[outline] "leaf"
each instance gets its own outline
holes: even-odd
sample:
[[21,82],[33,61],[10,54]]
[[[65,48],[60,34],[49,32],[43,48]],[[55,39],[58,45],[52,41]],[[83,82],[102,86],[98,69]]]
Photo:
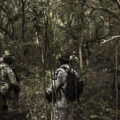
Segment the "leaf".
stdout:
[[94,119],[99,117],[96,115],[92,115],[91,114],[90,118]]

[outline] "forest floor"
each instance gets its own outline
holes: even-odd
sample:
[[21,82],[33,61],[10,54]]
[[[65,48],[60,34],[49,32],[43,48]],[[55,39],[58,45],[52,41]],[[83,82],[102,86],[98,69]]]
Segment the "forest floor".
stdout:
[[[80,99],[81,101],[79,111],[78,110],[79,117],[82,120],[114,120],[115,112],[115,92],[113,89],[113,82],[114,76],[104,71],[100,72],[92,72],[82,77],[85,83],[85,86],[84,91]],[[46,112],[47,110],[47,116],[50,116],[50,105],[47,105],[47,109],[46,106],[46,102],[44,98],[43,81],[41,80],[37,77],[36,80],[33,76],[33,78],[27,77],[29,78],[27,78],[21,82],[21,91],[19,97],[19,107],[18,109],[19,113],[16,120],[45,120],[46,116],[45,110]],[[49,84],[49,82],[47,82],[47,87]],[[34,78],[34,80],[30,80],[33,79]]]

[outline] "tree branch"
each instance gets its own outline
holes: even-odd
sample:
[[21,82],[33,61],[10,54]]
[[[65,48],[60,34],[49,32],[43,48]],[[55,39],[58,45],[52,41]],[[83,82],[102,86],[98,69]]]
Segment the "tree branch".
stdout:
[[101,10],[105,12],[106,12],[114,17],[119,20],[120,20],[120,17],[111,11],[105,8],[94,8],[97,9]]
[[8,16],[8,13],[5,9],[5,8],[0,5],[1,10]]
[[4,32],[12,39],[13,39],[13,38],[9,31],[4,28],[1,26],[0,25],[0,29]]
[[120,38],[120,35],[115,35],[117,36],[113,36],[106,40],[104,38],[103,41],[100,43],[103,44],[112,40],[117,39],[115,38]]
[[92,12],[96,10],[101,10],[111,15],[118,20],[120,20],[120,19],[119,15],[116,14],[108,9],[101,7],[97,7],[99,8],[92,6],[91,6],[87,4],[88,7],[91,8],[92,8]]

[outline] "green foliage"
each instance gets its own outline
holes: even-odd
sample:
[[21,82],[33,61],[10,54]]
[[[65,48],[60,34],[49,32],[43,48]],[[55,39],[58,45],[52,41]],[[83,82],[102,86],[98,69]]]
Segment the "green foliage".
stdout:
[[[109,73],[105,73],[114,69],[115,63],[115,52],[116,40],[111,41],[106,44],[100,44],[104,39],[108,39],[116,35],[120,35],[120,19],[119,15],[120,11],[120,7],[116,0],[61,0],[57,1],[47,0],[49,1],[41,0],[25,0],[24,11],[22,11],[22,4],[21,0],[0,0],[0,52],[0,56],[6,49],[15,54],[18,63],[22,68],[20,74],[23,80],[22,80],[21,84],[23,96],[22,103],[23,104],[22,108],[23,112],[27,107],[30,111],[27,115],[28,119],[36,119],[40,120],[45,119],[45,114],[44,85],[44,79],[45,81],[45,89],[47,89],[49,85],[50,81],[53,76],[55,68],[59,65],[58,60],[63,52],[67,52],[71,54],[74,49],[77,55],[82,61],[83,65],[83,69],[81,71],[78,64],[78,71],[80,75],[85,82],[85,91],[81,97],[82,104],[80,110],[82,116],[82,120],[112,120],[113,116],[115,115],[114,110],[111,104],[111,96],[113,95],[107,93],[108,89],[102,89],[98,86],[100,85],[105,88],[108,88],[102,83],[105,83],[106,79],[110,82],[113,81],[113,76],[106,78]],[[47,109],[49,114],[50,114],[51,107],[49,104]],[[118,47],[118,59],[120,55],[120,50]],[[82,59],[81,57],[79,53],[82,52]],[[100,71],[105,72],[101,75]],[[24,41],[22,38],[24,32]],[[24,19],[22,18],[24,13]],[[81,45],[81,51],[79,50]]]

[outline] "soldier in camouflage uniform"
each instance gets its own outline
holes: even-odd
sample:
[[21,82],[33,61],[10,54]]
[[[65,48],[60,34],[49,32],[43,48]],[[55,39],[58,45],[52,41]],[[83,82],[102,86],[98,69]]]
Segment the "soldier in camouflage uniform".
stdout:
[[[56,90],[56,95],[53,95],[57,98],[53,98],[52,96],[53,99],[57,99],[52,101],[55,102],[53,109],[53,120],[75,120],[72,118],[72,114],[74,110],[73,107],[73,103],[69,101],[69,103],[66,98],[63,90],[65,87],[65,81],[67,78],[67,72],[61,67],[65,67],[69,69],[70,69],[69,62],[69,55],[65,54],[66,55],[62,55],[60,59],[59,58],[61,66],[57,69],[55,73],[55,77],[47,91],[46,95],[46,99],[50,102],[51,102],[51,98],[52,94],[54,94],[54,90]],[[76,74],[78,78],[78,76],[77,72],[74,74]]]
[[[2,59],[1,57],[0,64],[0,110],[1,118],[3,113],[8,113],[12,111],[14,111],[14,103],[15,105],[14,97],[14,93],[15,91],[19,92],[20,88],[19,87],[19,83],[17,81],[14,73],[10,66],[14,61],[13,56],[9,55],[4,55]],[[0,119],[2,120],[6,119],[4,118]],[[9,120],[11,119],[9,118],[8,118]],[[3,62],[2,60],[3,58]]]
[[74,69],[78,69],[77,68],[79,65],[79,60],[77,56],[76,57],[76,52],[74,50],[73,53],[70,57],[69,60],[70,58],[70,64]]

